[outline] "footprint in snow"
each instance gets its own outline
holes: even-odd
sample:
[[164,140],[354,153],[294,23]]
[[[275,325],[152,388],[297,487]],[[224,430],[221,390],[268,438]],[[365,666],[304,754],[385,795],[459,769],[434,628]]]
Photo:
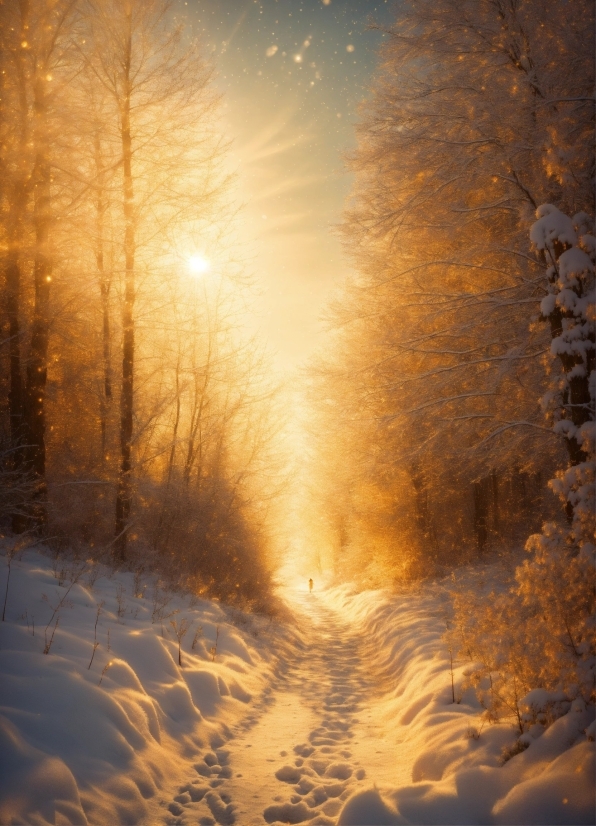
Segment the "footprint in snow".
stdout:
[[[281,764],[274,758],[265,758],[272,764],[271,773],[280,784],[280,792],[261,810],[262,824],[305,824],[309,826],[333,826],[345,801],[366,776],[364,769],[352,762],[352,752],[346,748],[354,736],[352,728],[358,721],[357,714],[366,701],[372,680],[362,668],[359,652],[360,643],[346,633],[343,637],[338,636],[335,620],[330,620],[328,634],[296,660],[294,665],[284,669],[276,692],[267,692],[260,704],[239,727],[239,731],[246,731],[275,703],[281,687],[300,692],[321,723],[306,736],[306,741],[280,751]],[[195,764],[196,778],[181,788],[169,806],[170,826],[239,826],[237,810],[226,790],[226,781],[233,776],[234,752],[216,746],[224,745],[221,740]],[[244,744],[258,747],[258,742]],[[247,783],[247,795],[251,792]]]
[[167,807],[169,812],[176,818],[169,821],[170,826],[175,826],[192,823],[202,826],[234,826],[236,818],[230,795],[224,792],[215,791],[232,773],[228,763],[230,754],[226,749],[216,749],[207,753],[193,766],[199,778],[179,787],[178,793]]

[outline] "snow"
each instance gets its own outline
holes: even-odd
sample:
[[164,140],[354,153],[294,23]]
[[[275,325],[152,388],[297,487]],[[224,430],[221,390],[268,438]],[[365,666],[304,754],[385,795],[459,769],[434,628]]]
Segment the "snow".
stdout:
[[541,250],[548,249],[552,244],[554,240],[562,244],[571,246],[577,243],[577,235],[574,228],[573,220],[550,204],[543,204],[537,208],[536,213],[537,221],[531,226],[530,239],[537,249]]
[[[86,571],[73,586],[64,563],[32,550],[12,560],[5,622],[0,623],[0,823],[63,824],[223,824],[306,823],[314,826],[396,824],[581,824],[594,822],[594,711],[578,700],[548,728],[536,722],[520,741],[511,720],[491,725],[465,679],[475,664],[455,662],[453,703],[449,653],[443,636],[450,609],[446,588],[440,582],[397,594],[380,591],[356,593],[347,586],[308,591],[307,581],[282,593],[294,616],[292,623],[246,615],[213,602],[165,592],[152,579],[140,584],[131,573]],[[537,689],[522,700],[532,717],[565,698]],[[48,654],[44,629],[60,599],[59,622]],[[191,625],[181,644],[181,667],[174,629],[184,618]],[[5,556],[0,591],[4,597],[7,571]],[[502,765],[503,749],[514,755]]]
[[[350,826],[364,824],[470,824],[489,823],[512,824],[575,824],[594,823],[594,745],[585,734],[594,717],[594,709],[576,700],[568,713],[545,730],[541,725],[533,728],[528,747],[501,766],[503,750],[514,745],[518,735],[512,721],[494,725],[483,722],[483,710],[472,691],[463,689],[466,674],[474,667],[471,663],[454,663],[454,683],[456,702],[452,702],[448,652],[442,636],[449,611],[440,587],[406,596],[388,598],[373,592],[351,597],[346,591],[333,594],[343,612],[357,611],[364,636],[382,656],[382,665],[394,687],[375,703],[374,714],[398,747],[399,771],[394,762],[372,773],[367,765],[369,779],[376,782],[376,788],[357,792],[346,802],[337,823]],[[557,695],[536,690],[523,699],[527,706],[561,700]]]
[[572,247],[560,255],[559,260],[559,270],[561,281],[574,286],[578,282],[576,277],[591,273],[593,270],[593,265],[591,259],[583,250],[578,247]]
[[[90,587],[88,574],[72,587],[59,613],[59,622],[49,654],[44,655],[44,628],[70,583],[58,584],[50,558],[29,550],[20,561],[12,561],[5,622],[0,624],[0,739],[0,823],[54,823],[59,814],[64,823],[138,824],[147,816],[149,801],[176,784],[201,752],[223,744],[229,725],[244,715],[254,695],[261,692],[270,674],[269,651],[255,636],[265,631],[269,618],[253,619],[227,613],[216,603],[161,592],[154,582],[144,597],[134,597],[134,575],[107,571]],[[178,666],[178,646],[169,623],[185,616],[193,625],[183,640],[182,667]],[[90,669],[97,609],[103,603],[97,626],[98,645]],[[237,629],[230,617],[246,621],[246,630]],[[209,652],[219,631],[215,661]],[[202,628],[192,651],[193,635]],[[5,594],[6,567],[0,593]]]

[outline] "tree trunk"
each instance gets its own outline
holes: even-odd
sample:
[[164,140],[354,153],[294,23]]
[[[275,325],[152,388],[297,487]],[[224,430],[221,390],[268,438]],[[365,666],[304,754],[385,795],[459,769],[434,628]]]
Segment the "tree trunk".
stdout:
[[[22,442],[23,434],[23,387],[21,369],[21,354],[20,305],[21,275],[18,244],[14,241],[10,245],[7,257],[5,272],[6,292],[5,290],[6,309],[9,326],[9,355],[10,387],[8,395],[11,443],[14,449]],[[14,461],[15,465],[20,464],[19,455],[17,450]]]
[[500,534],[500,520],[498,475],[494,468],[491,473],[492,507],[492,528],[495,534]]
[[423,536],[427,539],[431,532],[430,517],[428,501],[428,489],[423,471],[417,461],[412,464],[410,475],[415,492],[416,514],[418,526]]
[[181,354],[179,349],[175,372],[176,392],[176,410],[172,436],[172,442],[168,462],[166,485],[166,496],[169,490],[174,464],[177,444],[181,410],[180,370],[181,362]]
[[[8,402],[12,468],[18,471],[23,468],[26,437],[26,424],[24,419],[25,389],[21,351],[22,342],[21,315],[21,288],[22,274],[20,257],[23,238],[23,227],[25,221],[31,181],[31,171],[28,167],[28,149],[31,139],[26,73],[22,50],[16,49],[15,54],[16,82],[18,86],[19,114],[18,169],[8,200],[9,210],[7,236],[8,245],[5,266],[5,289],[6,310],[9,328],[9,385]],[[27,39],[29,27],[29,2],[20,2],[20,43]],[[27,527],[25,515],[21,510],[12,514],[12,530],[16,533],[22,533]]]
[[33,217],[35,233],[34,286],[34,303],[29,356],[26,373],[27,378],[24,399],[25,436],[26,440],[25,458],[28,469],[33,473],[36,483],[36,488],[30,512],[30,520],[34,529],[41,530],[47,519],[45,503],[46,491],[45,398],[47,374],[50,315],[50,288],[52,277],[52,264],[49,248],[51,220],[51,195],[50,191],[51,171],[47,148],[47,109],[45,79],[38,75],[34,84],[34,112],[37,149],[34,176],[34,204]]
[[[580,356],[559,350],[558,355],[567,379],[567,387],[564,393],[563,403],[567,416],[578,429],[591,419],[591,400],[589,383],[591,374],[595,366],[595,352],[593,347],[586,351],[587,362],[584,366]],[[551,284],[558,278],[559,257],[571,246],[554,239],[549,250],[550,263],[545,253],[541,251],[542,260],[553,265]],[[565,439],[571,465],[576,465],[586,461],[587,455],[577,437],[573,435]],[[548,316],[552,339],[559,337],[563,331],[563,319],[571,314],[567,311],[563,311],[557,304]],[[573,514],[572,504],[567,502],[567,517],[570,522]],[[583,367],[579,375],[573,375],[574,368]],[[593,332],[589,339],[594,340]]]
[[105,461],[107,433],[107,417],[112,398],[110,300],[111,274],[105,272],[104,237],[104,222],[107,205],[105,195],[105,171],[101,149],[99,130],[97,128],[94,138],[94,151],[97,181],[96,218],[96,248],[95,253],[100,289],[102,313],[102,343],[103,365],[103,393],[100,404],[101,442],[102,459]]
[[476,534],[478,551],[482,553],[486,546],[488,538],[488,514],[489,510],[486,479],[482,479],[474,483],[473,489],[474,501],[474,529]]
[[124,241],[125,265],[125,285],[122,315],[123,342],[120,434],[121,462],[116,501],[115,540],[115,555],[121,562],[126,558],[128,525],[132,501],[132,445],[134,388],[133,384],[135,347],[134,332],[135,275],[134,268],[135,246],[135,224],[132,169],[132,146],[130,116],[131,102],[131,54],[132,48],[131,11],[129,6],[127,10],[127,25],[123,72],[123,91],[120,111],[123,170],[123,207],[125,228]]
[[203,413],[208,404],[207,391],[211,376],[211,366],[213,353],[212,348],[211,335],[209,335],[209,341],[203,381],[199,385],[199,376],[196,368],[194,374],[194,390],[187,445],[187,450],[183,472],[184,484],[189,485],[193,468],[197,467],[197,478],[200,484],[203,459]]
[[[6,309],[9,327],[9,388],[8,397],[11,455],[11,467],[18,472],[22,469],[24,460],[23,447],[25,440],[23,413],[23,399],[24,391],[21,364],[20,294],[21,290],[21,272],[18,245],[16,241],[10,245],[5,268],[6,299]],[[27,529],[25,516],[19,508],[11,515],[11,530],[18,535]]]
[[[172,434],[172,441],[167,465],[165,490],[162,497],[160,514],[154,536],[153,546],[159,550],[166,549],[168,545],[172,518],[172,503],[170,493],[171,480],[175,463],[178,434],[181,412],[181,400],[180,377],[181,353],[179,348],[175,372],[176,392],[176,409]],[[168,524],[164,534],[164,525],[166,522],[166,513],[168,517]]]

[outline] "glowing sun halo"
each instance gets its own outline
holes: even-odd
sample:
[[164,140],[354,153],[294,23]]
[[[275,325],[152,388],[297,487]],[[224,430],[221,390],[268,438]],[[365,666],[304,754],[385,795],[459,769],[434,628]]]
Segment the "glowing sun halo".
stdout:
[[188,260],[188,267],[190,274],[197,277],[206,273],[210,270],[210,262],[204,257],[200,255],[191,255]]

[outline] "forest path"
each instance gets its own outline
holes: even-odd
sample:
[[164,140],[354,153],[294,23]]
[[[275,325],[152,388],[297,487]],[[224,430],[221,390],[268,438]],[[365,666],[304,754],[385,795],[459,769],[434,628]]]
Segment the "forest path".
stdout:
[[366,772],[372,768],[375,780],[384,767],[395,764],[395,745],[385,741],[375,706],[386,683],[381,674],[373,672],[367,643],[349,621],[325,602],[324,594],[292,594],[292,606],[305,646],[297,648],[261,702],[233,733],[231,738],[220,748],[204,754],[195,767],[197,773],[169,805],[168,824],[179,826],[198,824],[202,826],[260,826],[264,824],[301,823],[319,826],[335,824],[344,801],[365,782]]

